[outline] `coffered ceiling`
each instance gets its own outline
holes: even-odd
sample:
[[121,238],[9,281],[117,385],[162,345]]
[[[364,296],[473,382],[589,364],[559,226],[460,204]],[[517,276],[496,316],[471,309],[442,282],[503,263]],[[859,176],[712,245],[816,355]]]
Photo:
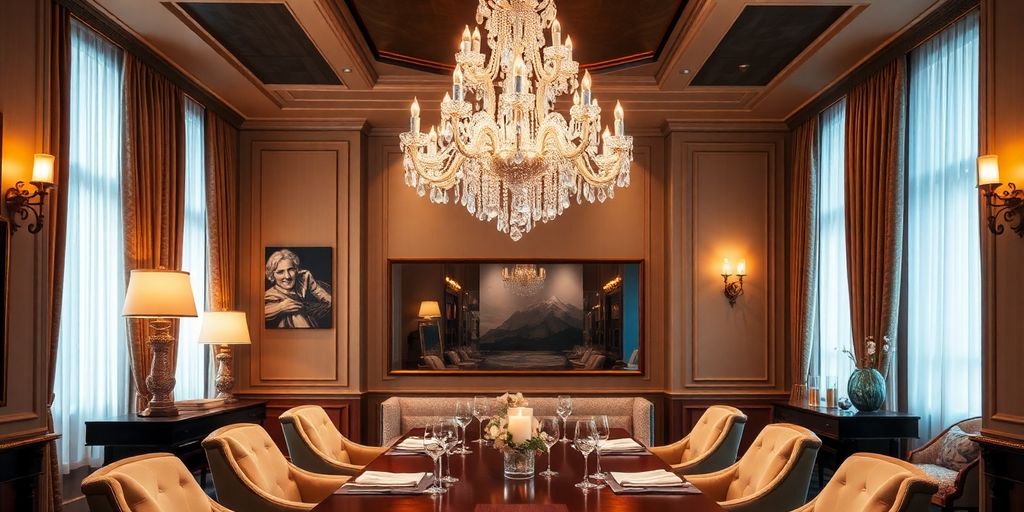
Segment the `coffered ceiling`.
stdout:
[[[152,0],[87,0],[245,118],[250,125],[333,124],[367,121],[377,130],[397,130],[405,125],[412,96],[419,96],[427,122],[436,115],[440,99],[451,84],[449,72],[463,27],[475,25],[476,0],[191,0],[183,3]],[[945,0],[556,0],[563,33],[573,37],[576,59],[595,74],[594,96],[609,102],[620,98],[633,130],[654,130],[669,120],[695,121],[781,122]]]

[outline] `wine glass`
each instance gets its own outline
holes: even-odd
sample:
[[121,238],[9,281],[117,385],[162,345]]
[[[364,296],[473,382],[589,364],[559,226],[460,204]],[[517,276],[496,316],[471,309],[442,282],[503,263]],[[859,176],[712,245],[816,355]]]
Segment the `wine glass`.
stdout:
[[560,441],[564,443],[569,442],[568,436],[567,419],[571,414],[573,407],[571,397],[567,395],[559,395],[557,399],[558,401],[556,411],[557,415],[562,418],[563,424],[563,437]]
[[606,415],[599,415],[594,418],[596,428],[597,440],[595,451],[596,452],[597,466],[596,472],[590,476],[595,479],[605,479],[607,475],[602,472],[600,462],[601,458],[600,453],[601,446],[609,439],[610,433],[608,418]]
[[436,432],[444,439],[447,470],[441,480],[446,483],[457,483],[459,479],[451,475],[450,464],[451,455],[454,453],[453,449],[458,446],[458,438],[457,434],[458,424],[454,419],[444,419],[438,422]]
[[448,491],[441,485],[441,458],[446,449],[444,439],[438,435],[436,425],[429,425],[424,429],[423,442],[424,450],[434,462],[435,469],[433,485],[424,492],[433,495],[443,494]]
[[479,437],[475,442],[482,444],[485,442],[482,432],[482,428],[485,420],[489,419],[491,412],[491,404],[494,399],[489,397],[481,396],[475,396],[473,399],[473,414],[479,422]]
[[461,399],[457,399],[456,403],[454,419],[461,431],[461,439],[457,441],[458,446],[452,453],[464,455],[472,453],[466,445],[466,428],[472,420],[473,408],[473,404],[472,400]]
[[551,469],[551,449],[553,445],[559,442],[560,432],[559,423],[557,417],[544,417],[540,419],[539,436],[547,447],[548,459],[548,468],[539,474],[546,477],[553,477],[559,474]]
[[582,418],[576,422],[573,444],[573,447],[583,455],[584,459],[583,481],[575,484],[575,486],[586,491],[597,487],[595,484],[589,481],[588,472],[588,460],[589,454],[595,450],[597,443],[597,428],[593,418]]

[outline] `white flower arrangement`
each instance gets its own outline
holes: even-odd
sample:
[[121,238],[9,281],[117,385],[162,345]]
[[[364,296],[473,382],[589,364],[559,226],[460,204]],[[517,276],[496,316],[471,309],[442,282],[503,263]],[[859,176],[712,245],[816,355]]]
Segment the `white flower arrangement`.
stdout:
[[[867,336],[864,342],[864,356],[860,362],[850,349],[844,349],[841,351],[847,355],[858,369],[867,369],[872,368],[877,370],[881,370],[882,358],[879,353],[879,347],[873,336]],[[881,346],[881,354],[895,353],[895,349],[887,336],[883,336],[883,340]],[[884,359],[884,364],[888,364],[892,357]]]
[[528,402],[521,393],[506,393],[496,398],[497,409],[495,414],[490,417],[484,428],[484,438],[493,441],[494,448],[500,451],[512,450],[523,451],[531,450],[538,451],[543,451],[546,446],[539,436],[540,427],[538,418],[532,418],[532,437],[525,442],[519,443],[512,442],[512,437],[508,429],[508,412],[509,408],[528,407]]

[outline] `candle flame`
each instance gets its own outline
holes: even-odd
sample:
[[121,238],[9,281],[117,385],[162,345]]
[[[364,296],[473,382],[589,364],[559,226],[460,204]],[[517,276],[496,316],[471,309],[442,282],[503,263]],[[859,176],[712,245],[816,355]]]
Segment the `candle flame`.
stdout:
[[617,101],[616,106],[614,110],[614,115],[616,120],[622,120],[624,115],[624,111],[622,105],[621,107],[621,103]]

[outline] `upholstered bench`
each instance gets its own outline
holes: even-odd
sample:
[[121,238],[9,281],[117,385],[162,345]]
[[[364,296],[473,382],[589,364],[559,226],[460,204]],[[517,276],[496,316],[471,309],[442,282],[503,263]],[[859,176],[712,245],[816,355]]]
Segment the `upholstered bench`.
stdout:
[[[651,426],[653,422],[654,410],[652,402],[640,397],[573,397],[573,412],[569,419],[571,426],[573,418],[585,416],[608,415],[610,427],[625,429],[642,444],[649,445],[653,443]],[[454,415],[457,397],[392,397],[382,403],[382,439],[385,445],[390,445],[409,430],[435,422],[442,418]],[[534,410],[534,416],[556,416],[557,397],[539,397],[526,395],[526,399]]]

